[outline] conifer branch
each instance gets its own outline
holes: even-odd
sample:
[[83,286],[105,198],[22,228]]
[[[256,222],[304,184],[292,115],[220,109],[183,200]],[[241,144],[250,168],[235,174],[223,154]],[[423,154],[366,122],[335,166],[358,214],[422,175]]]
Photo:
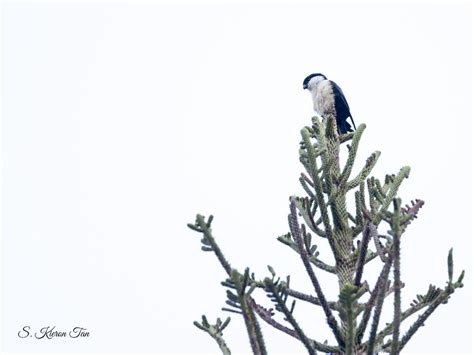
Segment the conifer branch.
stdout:
[[302,173],[299,179],[300,183],[304,190],[311,198],[315,198],[314,192],[311,189],[311,187],[314,188],[314,186],[310,180],[306,176],[304,173]]
[[[335,274],[336,270],[335,266],[330,265],[317,258],[317,257],[313,255],[308,257],[311,263],[320,269],[330,273]],[[299,250],[297,244],[292,239],[289,233],[278,237],[277,240],[284,244],[288,246],[297,253],[299,254]]]
[[198,214],[196,217],[196,224],[188,224],[188,227],[203,234],[204,238],[201,240],[205,247],[212,248],[208,251],[213,251],[224,269],[229,276],[230,276],[232,269],[229,262],[227,261],[215,240],[212,234],[211,224],[213,219],[213,215],[210,215],[207,222],[205,220],[203,216]]
[[[377,177],[369,177],[381,153],[377,150],[369,156],[359,173],[351,179],[360,141],[365,127],[364,123],[357,127],[355,132],[338,135],[335,116],[330,113],[321,119],[312,117],[312,126],[301,129],[300,160],[308,175],[302,172],[299,181],[306,195],[302,197],[290,196],[290,212],[288,219],[290,232],[276,238],[299,254],[316,294],[312,296],[291,288],[289,275],[286,281],[275,280],[275,272],[272,267],[268,267],[273,278],[260,281],[247,268],[243,274],[233,269],[218,246],[211,229],[212,215],[208,219],[198,214],[194,224],[188,224],[189,228],[202,234],[201,249],[215,254],[228,277],[222,284],[227,289],[226,311],[241,314],[244,320],[253,354],[267,354],[257,316],[272,327],[301,341],[310,355],[319,351],[335,354],[355,354],[389,351],[393,354],[399,354],[410,339],[440,304],[446,303],[455,289],[463,287],[464,270],[455,282],[453,278],[454,268],[452,248],[448,255],[448,285],[443,289],[430,285],[427,294],[419,295],[402,313],[401,306],[401,289],[405,286],[401,281],[400,241],[407,227],[417,216],[424,203],[419,198],[404,207],[397,195],[403,180],[409,176],[410,168],[405,166],[396,174],[387,174],[383,183]],[[295,319],[293,312],[297,299],[321,307],[337,342],[337,347],[308,338]],[[338,302],[328,302],[312,266],[336,275],[339,282]],[[211,335],[215,339],[224,355],[231,354],[222,337],[222,331],[228,323],[217,320],[216,325],[210,325],[203,315],[202,323],[194,322],[195,326]],[[369,279],[365,278],[365,264],[379,257],[383,266],[367,301],[362,303],[358,301],[369,289]],[[282,312],[293,329],[287,327],[273,318],[273,312],[257,304],[252,296],[263,289],[274,303],[276,311]],[[393,293],[394,297],[393,320],[380,330],[379,326],[384,300]],[[315,235],[328,241],[336,265],[330,265],[320,259],[320,245],[312,242]],[[400,338],[400,326],[407,318],[424,309],[404,336]],[[350,189],[357,189],[354,193],[355,207],[349,211],[345,205]],[[342,164],[340,157],[341,144],[350,141],[347,159]],[[382,222],[391,225],[387,235],[379,235],[377,230]],[[370,321],[371,325],[367,341],[363,340]],[[370,239],[374,240],[375,252],[369,248]],[[291,307],[286,304],[289,297],[293,297]],[[392,202],[394,206],[393,212],[388,210]],[[390,273],[393,264],[393,283]],[[300,214],[302,223],[298,221]],[[391,335],[391,340],[385,339]]]
[[302,330],[290,311],[286,306],[285,301],[281,298],[280,293],[277,289],[275,284],[273,280],[267,277],[264,281],[268,291],[272,294],[274,300],[278,306],[280,310],[284,313],[287,321],[291,324],[299,339],[304,345],[307,349],[309,354],[316,354],[315,350],[313,346]]
[[[463,270],[455,283],[452,282],[453,263],[452,254],[452,248],[448,255],[448,281],[446,286],[442,292],[438,292],[437,296],[429,305],[427,309],[423,312],[409,329],[405,335],[401,339],[399,347],[399,352],[403,349],[406,344],[421,326],[423,326],[428,317],[434,312],[439,305],[443,303],[447,303],[452,293],[454,293],[457,288],[461,288],[464,286],[462,282],[464,277],[464,270]],[[428,292],[427,296],[430,294]]]
[[355,313],[356,303],[356,295],[358,287],[349,284],[345,284],[342,288],[339,297],[340,302],[341,306],[341,310],[340,315],[342,320],[346,326],[345,343],[345,355],[352,355],[355,342],[355,325],[356,317]]
[[387,209],[392,202],[395,197],[402,182],[406,178],[408,178],[410,171],[410,167],[406,166],[399,170],[399,172],[395,178],[394,178],[383,204],[380,209],[374,217],[373,222],[376,225],[378,225]]
[[394,209],[391,226],[393,234],[393,245],[394,279],[394,309],[393,332],[391,351],[391,355],[396,355],[399,351],[399,335],[401,319],[401,290],[400,267],[400,239],[401,235],[400,216],[401,211],[400,210],[401,200],[397,198],[393,200],[394,205]]
[[374,315],[372,320],[371,329],[368,342],[367,343],[367,354],[373,354],[375,346],[377,345],[375,341],[376,339],[378,325],[380,318],[383,304],[385,297],[387,281],[393,258],[392,252],[390,254],[386,263],[382,271],[383,273],[379,278],[380,282],[377,289],[377,293],[375,299],[375,306]]
[[364,181],[361,181],[359,185],[359,190],[360,204],[361,214],[363,210],[367,210],[367,208],[365,198],[365,186]]
[[399,345],[399,351],[401,351],[409,340],[424,323],[427,319],[435,310],[440,304],[446,302],[452,292],[446,290],[438,296],[436,300],[435,300],[430,304],[425,312],[423,312],[409,329],[405,335],[402,338]]
[[[287,294],[292,297],[318,306],[322,306],[320,300],[316,297],[301,292],[290,288],[288,283],[286,283],[285,288]],[[334,310],[338,310],[337,303],[338,302],[327,302],[328,305],[330,309]],[[264,282],[258,281],[256,282],[255,283],[256,287],[264,289],[266,288]]]
[[[356,210],[355,221],[356,226],[360,226],[359,227],[363,225],[362,216],[362,204],[361,195],[360,191],[356,191],[355,194],[355,206]],[[354,234],[353,237],[354,239]]]
[[310,262],[314,265],[320,269],[325,271],[329,273],[335,274],[336,273],[336,269],[335,267],[324,262],[314,256],[310,256],[309,259]]
[[248,305],[249,294],[246,294],[245,290],[247,286],[249,270],[247,268],[243,276],[236,270],[232,269],[229,262],[225,258],[221,250],[212,235],[211,225],[213,218],[212,214],[206,222],[203,216],[197,215],[195,224],[188,224],[188,227],[205,235],[201,241],[203,244],[205,251],[213,251],[233,283],[234,284],[237,295],[230,294],[233,299],[232,305],[238,306],[235,301],[237,301],[246,325],[251,346],[254,354],[266,354],[266,351],[262,334],[257,320],[253,311]]
[[401,224],[403,225],[403,232],[409,224],[415,219],[417,218],[417,215],[419,211],[423,206],[424,205],[424,201],[419,199],[415,199],[415,201],[411,200],[411,206],[407,204],[404,208],[401,209],[403,217]]
[[357,341],[360,343],[363,337],[370,318],[371,313],[376,301],[379,294],[385,292],[385,285],[384,283],[389,273],[391,266],[392,262],[392,258],[389,256],[385,262],[383,268],[378,277],[375,285],[372,291],[369,299],[366,303],[364,307],[364,311],[362,319],[356,332]]
[[[400,320],[402,322],[412,315],[424,308],[430,305],[438,296],[442,291],[442,290],[431,285],[430,286],[428,291],[425,296],[418,295],[418,301],[414,301],[409,308],[402,312],[401,311],[401,316]],[[385,337],[393,333],[394,327],[394,323],[393,321],[387,325],[383,330],[379,332],[376,339],[376,343],[381,343]]]
[[223,338],[223,334],[222,333],[231,320],[229,316],[223,323],[218,317],[215,325],[211,325],[208,321],[205,315],[203,315],[201,323],[196,321],[192,323],[196,326],[196,327],[209,334],[217,343],[223,355],[231,355],[231,352]]
[[310,204],[308,199],[303,199],[293,196],[289,198],[295,205],[303,218],[308,227],[315,233],[320,236],[324,236],[326,234],[321,230],[319,229],[315,221],[314,222],[313,216],[310,210]]
[[339,143],[342,144],[352,139],[353,139],[354,133],[355,132],[349,132],[351,133],[346,133],[339,136]]
[[374,225],[370,221],[364,228],[362,240],[360,244],[358,260],[356,266],[356,270],[354,282],[354,286],[360,286],[364,265],[366,264],[366,258],[368,246],[370,239],[373,235],[377,233]]
[[377,253],[372,251],[371,249],[367,249],[367,255],[365,260],[365,264],[366,264],[373,260],[377,258],[378,254]]
[[347,183],[347,191],[348,191],[360,185],[367,177],[370,173],[375,165],[381,153],[377,151],[373,153],[367,158],[365,165],[358,175]]
[[[330,144],[337,139],[335,116],[327,116],[321,123],[317,117],[313,117],[312,121],[318,143],[318,144],[324,148],[321,154],[322,166],[322,176],[325,183],[326,193],[331,197],[333,185],[333,178],[338,178],[339,171],[338,170],[338,156],[333,155],[334,151],[329,152],[329,148],[330,146],[334,148],[336,144]],[[337,148],[339,148],[339,144],[337,143]]]
[[319,207],[326,233],[332,250],[335,252],[335,248],[333,240],[333,233],[329,218],[328,212],[326,206],[324,199],[323,191],[323,187],[320,179],[318,173],[318,168],[316,158],[316,154],[313,146],[310,141],[310,137],[309,132],[305,127],[301,132],[301,133],[306,150],[308,154],[310,173],[315,189],[317,202]]
[[376,178],[374,178],[374,185],[377,192],[380,197],[381,200],[384,200],[386,197],[386,192],[381,185],[380,180]]
[[232,282],[234,283],[238,301],[240,306],[247,330],[252,350],[254,354],[267,354],[261,330],[253,310],[249,305],[250,296],[246,292],[246,282],[247,284],[249,270],[247,268],[244,275],[241,275],[236,269],[232,269],[230,277]]
[[314,272],[311,267],[308,257],[307,251],[305,250],[297,218],[295,205],[291,202],[290,207],[291,212],[290,229],[292,234],[297,244],[299,251],[301,257],[306,270],[310,278],[319,300],[326,316],[327,322],[332,330],[335,336],[337,341],[340,346],[343,344],[343,339],[336,320],[333,315],[331,311]]
[[365,124],[360,124],[357,128],[353,136],[348,157],[344,168],[341,174],[340,181],[341,186],[345,186],[350,176],[355,160],[360,139],[364,130],[365,130],[366,126]]
[[376,251],[378,255],[383,262],[386,262],[387,258],[387,257],[385,254],[387,253],[386,249],[382,244],[379,238],[378,232],[373,235],[373,237],[376,250]]
[[[277,329],[301,341],[297,332],[287,327],[276,321],[273,317],[273,312],[263,307],[252,300],[251,306],[254,310],[257,315],[268,324]],[[309,342],[315,350],[319,351],[332,353],[336,352],[340,349],[335,346],[331,346],[314,340],[309,338],[307,338]]]
[[311,187],[314,189],[315,188],[314,184],[311,180],[306,174],[302,173],[301,172],[301,177],[305,182],[306,183]]
[[[289,288],[286,290],[288,291],[288,295],[300,300],[308,302],[316,305],[321,306],[321,301],[316,297],[309,295],[303,293]],[[333,310],[337,310],[337,303],[335,302],[327,302],[329,308]]]

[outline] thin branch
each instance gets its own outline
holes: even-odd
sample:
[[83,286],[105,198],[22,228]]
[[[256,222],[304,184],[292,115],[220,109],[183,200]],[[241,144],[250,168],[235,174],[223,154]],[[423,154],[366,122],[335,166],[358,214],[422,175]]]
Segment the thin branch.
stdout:
[[377,331],[378,326],[385,297],[388,275],[393,258],[393,254],[390,252],[389,259],[386,264],[390,266],[384,269],[385,273],[381,279],[376,300],[376,302],[373,319],[372,321],[371,330],[367,346],[367,353],[372,354],[374,350]]
[[[313,304],[318,306],[322,306],[320,300],[316,297],[300,292],[291,288],[287,285],[286,290],[288,295],[294,298]],[[330,302],[327,302],[330,309],[337,311],[338,310],[337,306],[337,302],[333,302],[329,301]],[[266,287],[264,283],[260,281],[259,281],[255,283],[256,287],[260,288],[265,289]]]
[[284,314],[287,321],[292,325],[300,340],[308,350],[309,354],[316,354],[314,347],[312,345],[295,319],[290,311],[286,306],[285,302],[284,302],[275,286],[274,281],[268,278],[266,278],[264,282],[268,290],[272,293],[273,297],[279,308]]
[[[283,325],[275,320],[271,311],[265,308],[258,304],[252,298],[252,302],[249,303],[259,317],[268,324],[277,329],[301,341],[300,337],[299,337],[297,332]],[[339,351],[339,347],[327,345],[325,344],[309,338],[307,338],[308,340],[317,351],[327,352],[331,353],[335,353]]]
[[296,206],[299,212],[302,216],[304,220],[311,230],[318,235],[322,237],[325,237],[325,233],[323,230],[319,229],[315,221],[314,220],[312,213],[310,209],[310,204],[309,199],[305,198],[304,199],[293,196],[290,199]]
[[309,181],[309,177],[308,179],[305,174],[302,173],[299,179],[300,183],[305,191],[310,197],[314,198],[314,193],[311,189],[310,186],[314,188],[314,185]]
[[383,204],[374,217],[373,222],[377,226],[381,220],[383,215],[388,208],[390,204],[396,196],[396,195],[401,184],[405,178],[408,178],[410,171],[410,166],[406,166],[401,168],[399,172],[395,178],[394,178]]
[[392,221],[393,243],[394,267],[394,318],[393,322],[394,328],[391,349],[391,355],[396,355],[399,351],[399,337],[401,318],[401,288],[400,265],[400,239],[401,235],[400,216],[400,208],[401,200],[398,198],[394,200],[394,211]]
[[[393,285],[392,287],[388,287],[388,289],[387,289],[385,297],[389,296],[390,294],[394,293],[395,288]],[[402,282],[401,281],[400,287],[402,290],[405,286],[406,285]],[[390,283],[390,280],[389,281]]]
[[335,253],[336,249],[334,243],[334,239],[333,232],[330,221],[329,216],[324,198],[323,191],[323,187],[322,182],[318,174],[318,168],[316,158],[316,153],[312,144],[311,145],[310,136],[308,129],[305,128],[301,130],[301,133],[308,156],[310,172],[310,174],[314,184],[316,195],[316,197],[322,218],[326,234],[332,251]]
[[203,215],[197,215],[196,220],[196,224],[201,230],[222,266],[230,277],[232,269],[230,263],[227,261],[218,245],[212,235],[210,226],[212,220],[212,216],[210,216],[208,222],[205,222]]
[[293,237],[296,242],[299,249],[299,253],[301,257],[306,270],[310,278],[319,300],[326,316],[327,322],[332,330],[334,334],[339,345],[342,346],[344,343],[341,333],[338,327],[337,322],[330,309],[314,272],[311,266],[306,249],[304,248],[304,244],[299,227],[296,210],[294,203],[291,203],[290,205],[291,215],[290,222],[290,227]]
[[[400,342],[399,351],[403,349],[406,344],[420,327],[424,325],[424,323],[427,319],[436,309],[439,305],[443,303],[447,303],[452,293],[458,288],[463,286],[462,281],[464,277],[464,271],[462,271],[457,281],[453,284],[450,279],[447,285],[443,291],[439,293],[435,299],[431,302],[427,309],[418,318],[403,337]],[[430,287],[428,292],[425,297],[429,297],[430,293]],[[448,259],[448,267],[449,269],[449,263],[453,261]]]
[[245,291],[246,286],[245,282],[246,276],[249,272],[247,267],[244,277],[237,270],[233,269],[231,272],[231,279],[235,286],[237,293],[238,300],[241,308],[252,350],[254,354],[267,354],[263,338],[258,321],[255,316],[253,309],[249,305],[249,300],[250,296],[247,295]]
[[354,135],[354,132],[349,133],[343,134],[339,136],[339,143],[341,144],[346,142],[352,139]]
[[356,317],[355,312],[358,287],[350,284],[345,284],[342,288],[340,292],[339,299],[341,306],[341,310],[340,315],[343,320],[345,324],[346,329],[345,334],[345,355],[352,355],[354,350],[355,326]]
[[[309,256],[309,259],[311,263],[320,269],[330,273],[335,274],[336,272],[336,267],[325,263],[313,255],[314,256]],[[297,253],[299,254],[299,250],[297,245],[291,238],[286,236],[287,235],[284,235],[277,238],[280,242],[288,246]]]
[[365,309],[362,318],[361,322],[356,332],[358,342],[362,342],[361,341],[363,337],[370,318],[371,312],[380,293],[385,292],[385,285],[384,280],[386,280],[390,270],[392,262],[392,258],[393,257],[389,256],[386,261],[382,270],[380,273],[376,283],[369,299],[365,305]]
[[419,199],[415,199],[415,201],[412,200],[411,202],[411,206],[407,204],[406,205],[405,207],[401,209],[402,213],[404,214],[408,214],[416,218],[417,215],[419,211],[423,206],[425,202],[423,200]]
[[423,206],[425,202],[424,201],[419,199],[415,199],[415,201],[411,200],[411,206],[407,204],[404,208],[400,209],[403,215],[408,217],[408,218],[403,224],[403,230],[405,230],[408,225],[416,218],[419,211]]
[[380,151],[376,151],[373,153],[367,158],[365,166],[363,168],[355,178],[349,181],[348,180],[346,191],[348,191],[360,185],[360,183],[364,181],[367,177],[375,165],[380,155]]
[[353,136],[348,157],[344,168],[341,174],[340,182],[341,186],[345,186],[350,176],[355,160],[359,143],[363,132],[367,126],[364,124],[360,124],[357,128]]
[[[293,297],[316,305],[321,306],[321,301],[316,297],[302,293],[298,291],[288,288],[287,287],[288,295]],[[337,303],[335,302],[327,302],[329,308],[333,310],[337,310]]]
[[[400,321],[402,322],[408,318],[412,315],[424,308],[430,305],[430,303],[418,303],[415,305],[411,306],[407,309],[405,311],[401,312],[401,316]],[[385,337],[393,333],[394,326],[393,322],[391,322],[381,331],[378,334],[376,339],[376,343],[380,343]]]
[[387,262],[386,249],[380,241],[378,233],[375,233],[373,236],[374,243],[375,245],[376,251],[378,255],[383,262]]
[[200,323],[196,321],[192,323],[196,326],[196,327],[209,334],[217,343],[223,355],[230,355],[231,352],[226,343],[223,337],[222,331],[226,328],[230,321],[230,317],[223,322],[218,318],[215,325],[211,325],[204,314],[202,317],[202,322]]
[[187,225],[194,230],[203,233],[204,237],[203,242],[206,247],[210,247],[215,254],[219,261],[231,280],[235,284],[235,288],[242,313],[246,326],[251,346],[254,354],[263,355],[267,353],[265,347],[262,334],[258,322],[252,309],[248,305],[248,298],[251,297],[245,294],[246,282],[245,280],[248,276],[248,268],[242,280],[239,272],[231,268],[230,263],[225,258],[214,238],[211,231],[211,224],[214,216],[209,216],[207,223],[202,215],[197,215],[195,225],[189,224]]
[[435,310],[440,304],[446,301],[454,290],[446,290],[441,294],[431,303],[426,311],[422,313],[401,339],[399,347],[399,352],[403,349],[406,344],[415,333],[424,323],[427,319]]
[[370,249],[367,250],[367,255],[365,260],[365,264],[366,264],[375,259],[376,257],[377,259],[378,254],[375,252],[374,252]]
[[366,262],[366,258],[368,246],[371,237],[377,233],[376,228],[370,221],[365,227],[363,233],[362,240],[360,244],[359,251],[359,255],[357,263],[355,276],[354,283],[355,286],[360,286],[364,266]]

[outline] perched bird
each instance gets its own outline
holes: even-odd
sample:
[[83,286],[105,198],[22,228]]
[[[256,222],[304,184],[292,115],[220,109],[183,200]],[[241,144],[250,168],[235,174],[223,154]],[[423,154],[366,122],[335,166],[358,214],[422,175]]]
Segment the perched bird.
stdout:
[[[354,131],[355,125],[350,111],[349,106],[341,89],[337,84],[332,81],[327,79],[323,74],[315,73],[306,77],[303,82],[303,89],[308,89],[312,95],[314,110],[323,117],[327,117],[329,115],[333,115],[336,119],[338,133],[341,134]],[[346,120],[350,116],[352,123],[352,127]]]

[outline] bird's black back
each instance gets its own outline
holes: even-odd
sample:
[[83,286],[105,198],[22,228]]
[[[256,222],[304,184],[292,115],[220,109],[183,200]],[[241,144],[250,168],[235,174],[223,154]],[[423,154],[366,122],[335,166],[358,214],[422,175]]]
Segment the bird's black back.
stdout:
[[[352,132],[355,128],[355,124],[351,115],[349,106],[341,88],[335,83],[331,81],[333,92],[335,105],[336,115],[336,121],[339,133],[339,134],[343,134],[348,132]],[[350,117],[354,127],[350,126],[352,125],[345,120]]]

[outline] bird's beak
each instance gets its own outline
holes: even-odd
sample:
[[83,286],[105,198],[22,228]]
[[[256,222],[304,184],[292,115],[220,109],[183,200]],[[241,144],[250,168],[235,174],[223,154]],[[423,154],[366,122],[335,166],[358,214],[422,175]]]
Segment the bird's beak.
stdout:
[[304,84],[303,87],[303,89],[307,89],[308,88],[307,84]]

